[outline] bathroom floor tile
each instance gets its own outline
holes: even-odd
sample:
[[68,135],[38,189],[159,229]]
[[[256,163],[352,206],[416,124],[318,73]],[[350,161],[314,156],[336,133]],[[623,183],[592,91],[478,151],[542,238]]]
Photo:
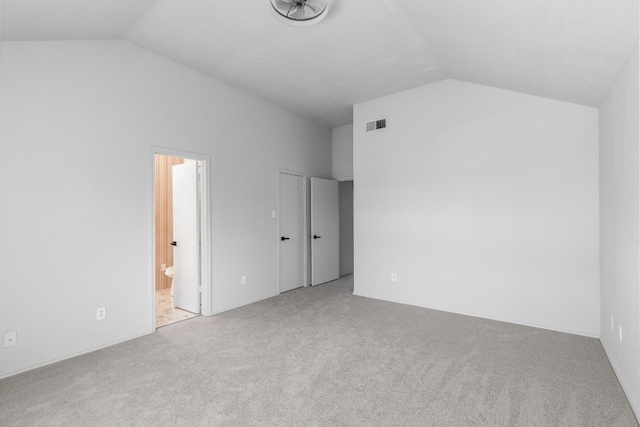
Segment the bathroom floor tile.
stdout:
[[200,315],[189,312],[176,307],[172,309],[171,302],[170,289],[156,291],[156,327],[160,327],[198,316]]

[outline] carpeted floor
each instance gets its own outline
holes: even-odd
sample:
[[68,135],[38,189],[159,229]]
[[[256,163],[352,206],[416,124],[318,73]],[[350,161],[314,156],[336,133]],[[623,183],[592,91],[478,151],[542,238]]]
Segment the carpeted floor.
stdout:
[[0,426],[217,426],[553,426],[636,426],[636,420],[598,340],[566,334],[352,296],[352,276],[316,287],[300,289],[212,317],[200,317],[160,329],[157,333],[1,380],[0,381]]

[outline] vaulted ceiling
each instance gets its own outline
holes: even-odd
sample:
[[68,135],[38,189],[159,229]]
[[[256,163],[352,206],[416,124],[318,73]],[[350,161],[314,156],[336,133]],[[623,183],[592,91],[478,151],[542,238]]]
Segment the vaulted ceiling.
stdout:
[[236,1],[203,0],[1,0],[0,37],[3,41],[123,39],[261,97],[326,126],[335,127],[351,123],[353,104],[448,78],[458,79],[594,107],[599,105],[638,39],[638,0],[331,0],[328,17],[316,26],[301,28],[285,25],[273,16],[269,0]]

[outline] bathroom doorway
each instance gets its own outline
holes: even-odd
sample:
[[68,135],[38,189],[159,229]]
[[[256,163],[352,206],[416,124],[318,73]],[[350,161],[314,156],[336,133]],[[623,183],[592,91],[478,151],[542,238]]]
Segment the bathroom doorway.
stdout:
[[205,314],[210,310],[208,302],[210,293],[209,264],[206,254],[209,253],[208,224],[209,212],[206,194],[208,157],[158,148],[153,148],[153,159],[153,264],[154,328],[158,328]]

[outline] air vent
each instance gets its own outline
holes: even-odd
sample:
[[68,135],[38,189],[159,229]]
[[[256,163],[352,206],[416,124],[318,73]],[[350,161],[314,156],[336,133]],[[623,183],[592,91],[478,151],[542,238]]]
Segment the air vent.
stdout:
[[386,128],[386,119],[380,119],[382,120],[373,121],[366,123],[366,130],[367,132],[381,129]]

